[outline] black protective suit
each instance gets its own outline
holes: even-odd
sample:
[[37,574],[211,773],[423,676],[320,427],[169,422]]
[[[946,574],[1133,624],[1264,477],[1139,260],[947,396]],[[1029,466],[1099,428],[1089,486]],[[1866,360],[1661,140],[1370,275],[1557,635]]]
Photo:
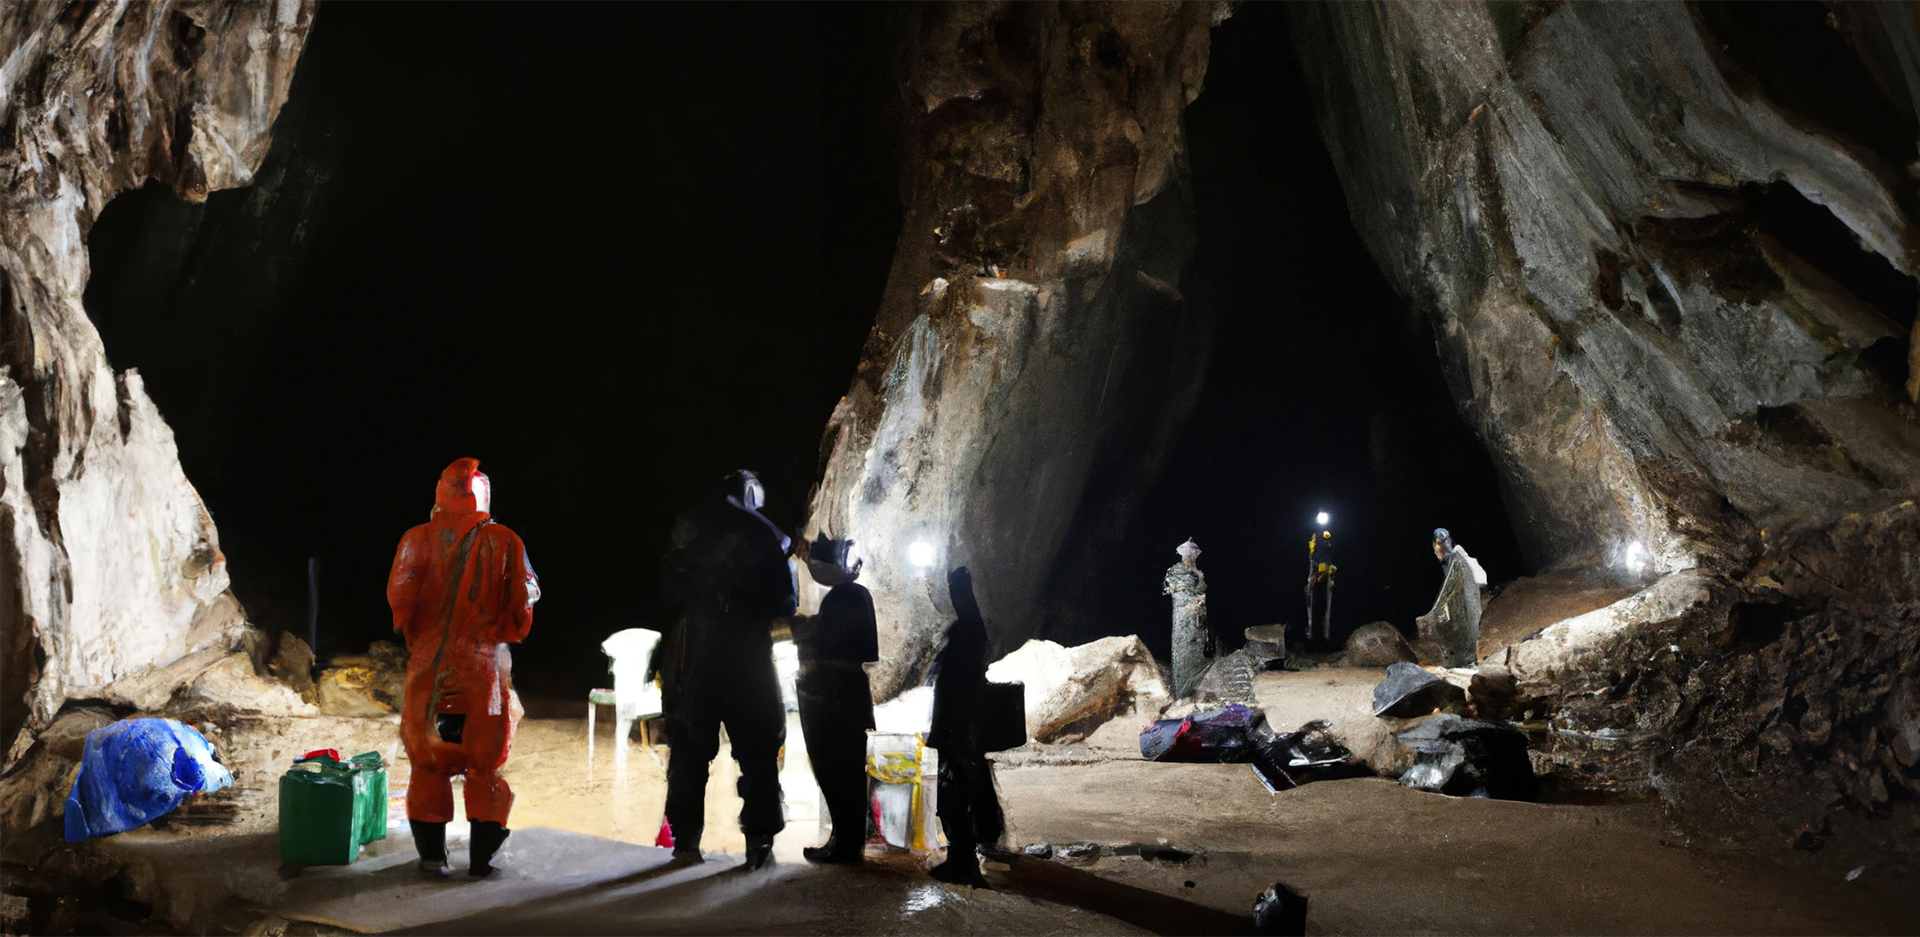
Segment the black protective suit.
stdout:
[[1005,823],[992,772],[978,736],[976,710],[986,680],[988,636],[973,593],[970,572],[964,566],[949,575],[950,597],[958,618],[948,629],[947,644],[938,656],[932,720],[927,744],[939,750],[938,789],[936,809],[948,839],[948,858],[933,874],[948,881],[978,881],[980,877],[975,850],[981,844],[996,844],[1004,833]]
[[858,861],[863,853],[870,813],[866,765],[867,731],[875,727],[870,686],[862,664],[879,659],[877,628],[872,598],[866,588],[848,579],[833,586],[810,624],[796,634],[800,665],[797,689],[800,721],[813,771],[829,811],[834,832],[831,848],[812,857],[834,861]]
[[661,680],[670,752],[666,814],[679,856],[697,856],[704,825],[704,797],[710,763],[718,751],[718,730],[724,723],[741,773],[737,789],[744,802],[739,821],[752,849],[756,838],[767,842],[786,825],[778,775],[778,754],[785,740],[785,711],[772,657],[771,620],[792,615],[796,606],[795,583],[785,559],[788,540],[756,510],[756,499],[743,497],[740,472],[728,478],[729,492],[680,516],[674,528],[672,549],[663,562],[663,592],[677,608],[653,661]]

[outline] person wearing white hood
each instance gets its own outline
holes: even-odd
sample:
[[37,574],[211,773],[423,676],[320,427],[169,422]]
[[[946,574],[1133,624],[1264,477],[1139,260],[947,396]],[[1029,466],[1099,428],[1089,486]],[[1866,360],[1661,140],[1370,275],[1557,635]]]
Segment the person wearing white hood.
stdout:
[[1478,630],[1482,611],[1479,587],[1485,579],[1477,564],[1461,547],[1455,545],[1447,528],[1433,530],[1433,553],[1443,565],[1445,573],[1441,589],[1430,611],[1416,619],[1420,635],[1433,637],[1441,646],[1444,665],[1451,668],[1468,668],[1476,665]]

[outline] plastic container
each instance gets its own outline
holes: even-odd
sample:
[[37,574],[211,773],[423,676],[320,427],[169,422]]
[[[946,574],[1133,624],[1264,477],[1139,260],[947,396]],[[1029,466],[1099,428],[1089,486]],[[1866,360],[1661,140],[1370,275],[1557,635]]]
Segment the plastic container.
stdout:
[[930,852],[939,848],[935,810],[937,766],[937,751],[925,747],[919,734],[870,732],[868,774],[873,779],[872,800],[876,807],[876,830],[882,840],[890,846],[921,852]]
[[353,863],[362,844],[386,838],[388,830],[387,810],[388,796],[387,771],[379,752],[364,752],[340,763],[325,755],[298,761],[281,777],[278,828],[282,862],[303,865],[345,865]]

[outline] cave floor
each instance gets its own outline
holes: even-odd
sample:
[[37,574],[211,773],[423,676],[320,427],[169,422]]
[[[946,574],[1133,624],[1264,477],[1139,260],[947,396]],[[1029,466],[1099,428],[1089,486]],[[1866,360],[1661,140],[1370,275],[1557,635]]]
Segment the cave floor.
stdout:
[[[664,796],[664,771],[654,752],[632,743],[625,771],[613,768],[611,727],[602,719],[595,760],[586,760],[585,721],[536,704],[518,735],[508,773],[518,792],[515,826],[499,875],[487,881],[419,882],[410,869],[411,842],[399,813],[390,836],[344,870],[280,870],[271,835],[181,838],[131,835],[107,841],[122,858],[142,860],[178,919],[187,901],[198,930],[227,930],[264,912],[292,922],[285,934],[390,931],[475,934],[730,933],[1218,933],[1244,921],[1255,895],[1279,880],[1311,896],[1310,934],[1346,933],[1891,933],[1920,931],[1920,913],[1870,876],[1849,884],[1753,857],[1688,847],[1652,804],[1532,804],[1448,797],[1413,791],[1379,779],[1321,782],[1270,796],[1247,765],[1148,764],[1124,746],[1132,733],[1106,732],[1079,746],[1034,746],[1004,755],[997,774],[1014,844],[1051,844],[1056,859],[987,865],[993,889],[979,891],[935,883],[922,872],[933,859],[895,850],[860,869],[809,866],[797,853],[822,835],[802,738],[792,725],[783,777],[790,818],[769,870],[740,873],[733,764],[723,749],[709,786],[708,863],[677,869],[653,845]],[[1317,717],[1359,722],[1376,672],[1335,670],[1262,677],[1260,700],[1277,722]],[[1182,861],[1143,857],[1124,844],[1164,845],[1193,854]],[[214,896],[249,909],[214,912]]]

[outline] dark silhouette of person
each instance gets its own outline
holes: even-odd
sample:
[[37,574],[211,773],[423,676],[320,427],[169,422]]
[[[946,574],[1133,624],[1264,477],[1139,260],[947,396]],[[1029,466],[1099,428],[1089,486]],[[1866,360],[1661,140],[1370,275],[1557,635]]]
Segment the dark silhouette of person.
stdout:
[[717,494],[679,517],[672,532],[672,547],[662,563],[663,595],[676,608],[651,665],[660,678],[670,753],[665,816],[673,838],[676,861],[701,862],[699,846],[704,828],[704,799],[710,763],[718,752],[718,732],[724,724],[741,774],[737,788],[744,803],[739,822],[747,844],[745,869],[758,869],[770,860],[773,838],[786,825],[777,765],[785,737],[785,710],[773,660],[772,620],[791,616],[796,608],[795,582],[785,559],[789,541],[759,511],[765,492],[754,473],[743,470],[727,476]]
[[795,626],[800,668],[797,685],[800,721],[812,768],[831,817],[833,834],[826,846],[806,848],[802,853],[810,862],[856,864],[862,863],[870,810],[867,769],[867,731],[874,727],[871,689],[863,664],[879,659],[876,621],[871,593],[856,581],[862,564],[851,556],[852,540],[838,540],[823,534],[809,550],[808,569],[815,582],[831,587],[812,620]]
[[465,774],[464,801],[471,825],[470,876],[487,877],[493,870],[491,860],[511,832],[505,827],[515,796],[499,771],[506,761],[516,719],[507,644],[526,639],[540,591],[521,538],[490,518],[490,482],[473,458],[461,458],[443,470],[428,523],[411,528],[400,541],[386,587],[395,627],[407,645],[409,661],[401,734],[411,766],[406,809],[424,875],[448,875],[445,830],[454,813],[450,778]]
[[948,575],[949,597],[957,617],[947,630],[946,643],[935,662],[934,704],[928,744],[939,752],[936,810],[948,840],[947,858],[929,872],[940,881],[984,887],[976,850],[979,846],[996,844],[1004,833],[1005,824],[992,772],[979,738],[977,713],[986,680],[988,637],[974,594],[969,568],[960,566]]

